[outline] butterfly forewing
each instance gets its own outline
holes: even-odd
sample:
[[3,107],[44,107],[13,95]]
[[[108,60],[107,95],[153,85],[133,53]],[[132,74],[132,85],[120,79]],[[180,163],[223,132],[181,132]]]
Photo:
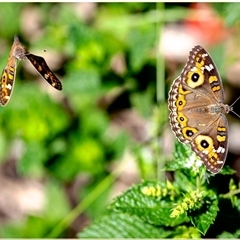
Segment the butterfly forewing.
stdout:
[[[186,69],[187,67],[189,72],[190,68],[195,67],[199,69],[199,71],[203,71],[205,81],[203,85],[201,86],[206,96],[215,98],[218,102],[223,102],[224,98],[224,93],[223,88],[222,81],[217,68],[212,58],[208,52],[202,47],[198,45],[197,44],[190,52],[188,61],[186,65]],[[219,90],[215,91],[214,89],[218,88],[219,86]],[[184,77],[184,73],[182,73],[181,76]],[[202,65],[203,61],[205,63]]]
[[41,76],[53,87],[58,90],[62,90],[62,85],[60,81],[59,80],[49,68],[46,62],[43,57],[37,56],[29,53],[25,55],[28,59],[36,69]]

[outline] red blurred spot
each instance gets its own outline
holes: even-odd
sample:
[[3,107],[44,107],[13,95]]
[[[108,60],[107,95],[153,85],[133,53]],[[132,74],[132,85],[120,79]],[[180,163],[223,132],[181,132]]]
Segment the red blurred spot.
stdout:
[[199,37],[199,42],[203,41],[208,45],[213,45],[225,39],[228,33],[228,32],[225,26],[224,27],[224,22],[222,18],[217,14],[209,3],[192,3],[190,6],[190,10],[192,10],[184,22],[184,24],[187,29],[190,33],[195,35],[198,39]]

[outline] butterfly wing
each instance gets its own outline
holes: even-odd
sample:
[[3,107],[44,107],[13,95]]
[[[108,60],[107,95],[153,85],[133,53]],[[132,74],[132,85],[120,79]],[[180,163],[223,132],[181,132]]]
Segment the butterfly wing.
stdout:
[[8,102],[11,96],[13,90],[15,79],[17,63],[16,57],[10,56],[8,60],[8,62],[6,66],[3,70],[1,77],[0,90],[0,104],[3,106],[5,106]]
[[58,90],[62,90],[62,85],[60,81],[54,74],[50,69],[47,64],[45,60],[42,57],[34,55],[30,53],[27,53],[26,56],[28,59],[36,69],[41,76],[53,87]]
[[195,46],[191,51],[186,65],[178,78],[174,81],[169,93],[170,124],[172,129],[179,141],[190,144],[192,149],[203,161],[209,171],[216,173],[221,169],[224,164],[226,158],[228,147],[228,123],[225,116],[226,110],[224,103],[223,105],[224,93],[221,79],[213,61],[209,54],[200,46]]

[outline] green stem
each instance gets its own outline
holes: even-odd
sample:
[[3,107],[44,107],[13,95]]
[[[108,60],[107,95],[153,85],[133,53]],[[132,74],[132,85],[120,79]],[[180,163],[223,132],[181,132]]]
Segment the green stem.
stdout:
[[232,196],[240,193],[240,189],[236,189],[236,190],[231,191],[221,196],[223,196],[223,198],[228,198]]

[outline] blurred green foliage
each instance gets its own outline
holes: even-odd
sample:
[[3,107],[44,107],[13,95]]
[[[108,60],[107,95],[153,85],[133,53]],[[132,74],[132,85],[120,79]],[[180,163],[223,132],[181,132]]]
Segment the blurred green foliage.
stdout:
[[[134,142],[127,131],[111,131],[111,115],[122,109],[135,109],[141,116],[149,117],[155,100],[156,68],[155,64],[156,24],[156,3],[91,3],[87,6],[83,3],[0,3],[0,36],[1,50],[0,66],[5,67],[13,39],[14,34],[18,35],[22,43],[34,54],[43,56],[51,69],[56,73],[63,85],[61,93],[54,89],[36,74],[29,72],[27,65],[32,68],[27,60],[19,62],[16,74],[15,85],[11,98],[7,106],[0,108],[0,161],[3,163],[10,160],[13,152],[17,151],[16,158],[17,174],[24,178],[33,178],[44,182],[47,205],[40,216],[29,216],[18,222],[3,224],[0,228],[0,237],[24,237],[39,238],[47,236],[75,205],[70,203],[66,192],[67,186],[71,185],[81,176],[85,176],[88,180],[77,193],[79,202],[110,174],[113,161],[120,160],[127,147],[134,147]],[[105,211],[112,181],[93,200],[92,208],[84,213],[93,219],[101,213]],[[101,106],[101,99],[115,89],[123,88],[126,99],[116,106],[109,104]],[[67,237],[69,233],[62,229],[51,237]],[[20,146],[20,150],[13,148],[16,141]],[[119,60],[120,55],[120,69],[114,60]],[[65,225],[67,227],[73,223],[69,220]],[[52,69],[52,62],[57,62],[56,66]],[[38,52],[47,49],[47,54]],[[113,102],[118,95],[113,97]]]

